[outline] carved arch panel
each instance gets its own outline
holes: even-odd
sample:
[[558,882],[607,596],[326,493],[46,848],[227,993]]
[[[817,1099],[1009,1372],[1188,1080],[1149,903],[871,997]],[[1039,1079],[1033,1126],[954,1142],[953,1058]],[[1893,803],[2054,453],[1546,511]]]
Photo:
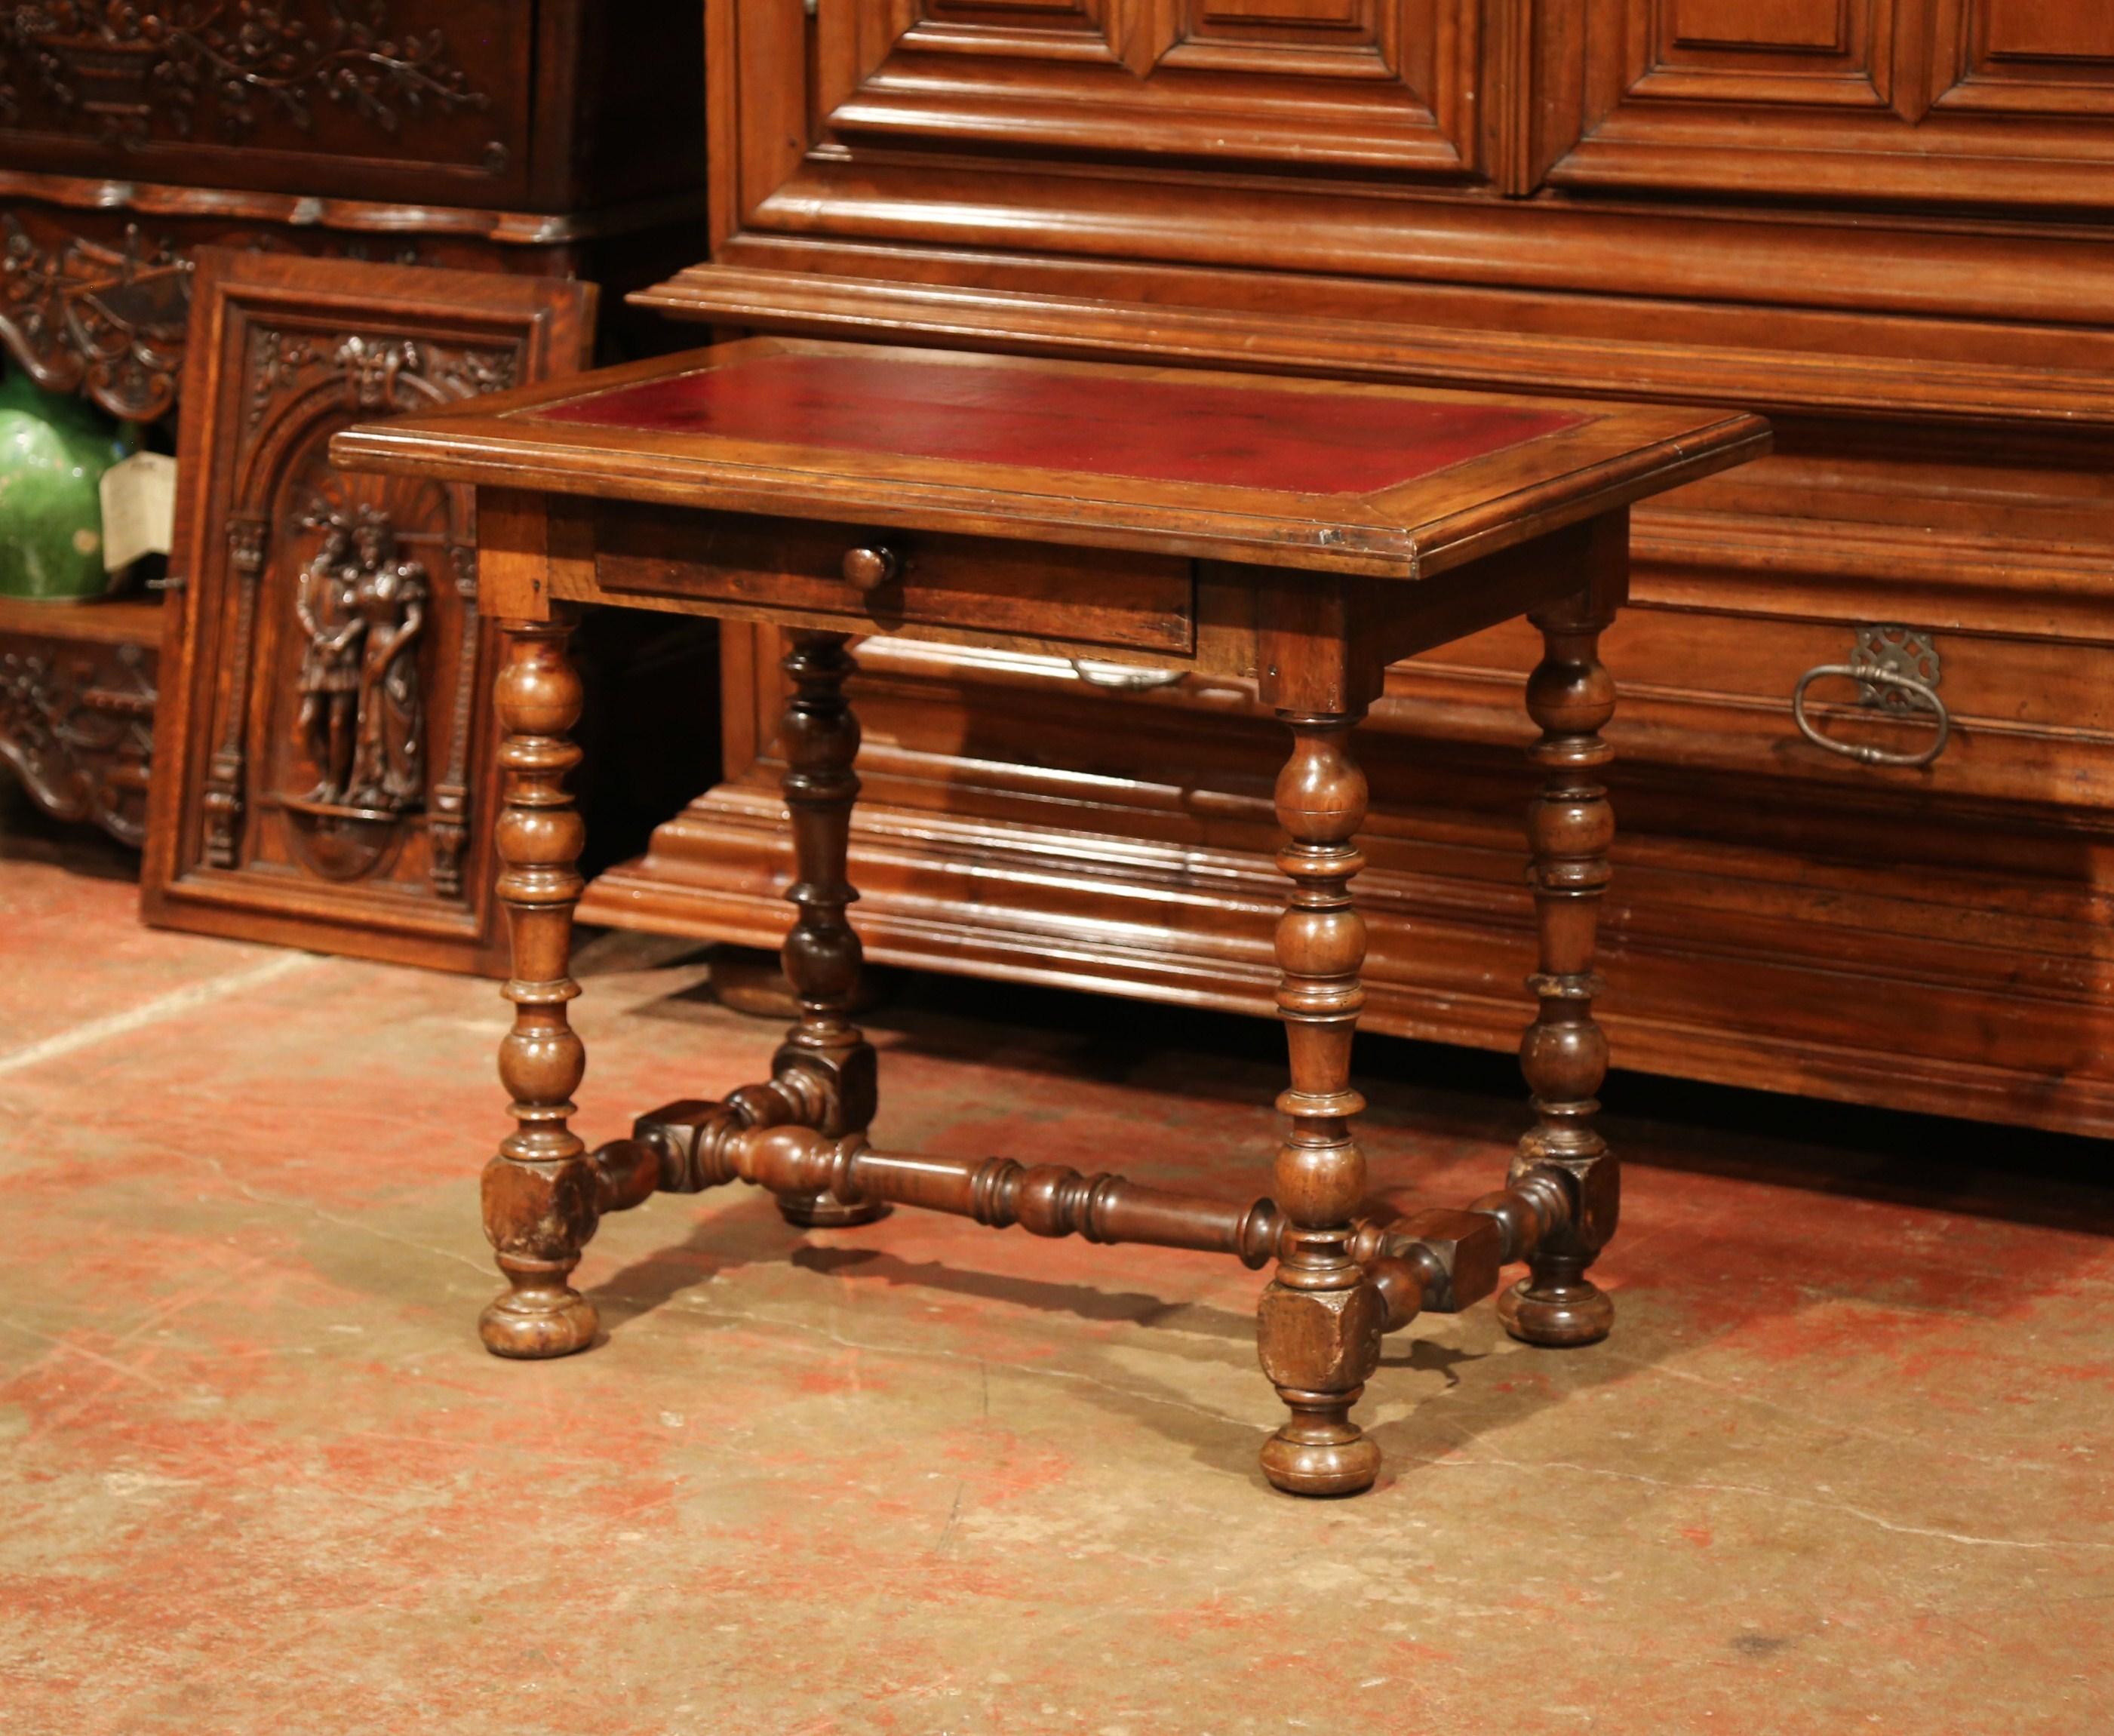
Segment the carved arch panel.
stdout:
[[586,360],[593,291],[570,282],[204,250],[198,258],[199,330],[215,337],[191,354],[182,432],[178,565],[185,585],[169,607],[145,903],[150,920],[212,931],[239,917],[243,932],[469,969],[496,964],[496,916],[489,886],[492,652],[476,616],[475,527],[470,491],[428,479],[391,480],[338,473],[327,460],[327,440],[341,428],[574,370]]

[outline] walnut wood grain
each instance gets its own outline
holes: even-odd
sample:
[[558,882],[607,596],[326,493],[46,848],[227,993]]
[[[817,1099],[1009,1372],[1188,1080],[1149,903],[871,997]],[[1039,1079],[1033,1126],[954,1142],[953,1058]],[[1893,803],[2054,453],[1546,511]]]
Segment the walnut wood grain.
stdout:
[[569,970],[574,906],[583,884],[576,867],[584,834],[564,781],[581,756],[567,735],[581,712],[582,685],[565,653],[573,622],[563,616],[551,620],[500,621],[506,655],[494,689],[502,736],[499,749],[505,805],[497,829],[498,895],[508,923],[513,973],[502,992],[515,1008],[513,1026],[500,1048],[500,1075],[516,1124],[483,1172],[484,1226],[510,1287],[484,1310],[479,1329],[487,1349],[507,1358],[542,1358],[578,1352],[593,1342],[599,1326],[595,1308],[568,1281],[599,1216],[597,1176],[569,1120],[585,1066],[584,1048],[570,1026],[568,1007],[579,991]]
[[1530,806],[1528,826],[1540,953],[1538,969],[1527,984],[1540,1007],[1521,1044],[1521,1070],[1533,1093],[1537,1124],[1521,1138],[1513,1174],[1558,1170],[1569,1178],[1579,1203],[1563,1232],[1541,1244],[1527,1278],[1506,1294],[1499,1312],[1509,1332],[1525,1341],[1553,1348],[1591,1343],[1606,1335],[1613,1321],[1612,1303],[1585,1272],[1618,1225],[1620,1166],[1594,1122],[1609,1048],[1592,1009],[1604,985],[1593,968],[1600,905],[1612,876],[1607,854],[1615,827],[1603,772],[1613,754],[1602,732],[1614,712],[1615,685],[1598,655],[1599,638],[1613,620],[1626,582],[1623,543],[1612,534],[1599,551],[1591,586],[1570,602],[1533,615],[1545,653],[1527,683],[1526,708],[1542,733],[1528,755],[1545,777],[1543,789]]
[[1278,928],[1279,1010],[1288,1036],[1292,1083],[1276,1100],[1290,1127],[1274,1161],[1275,1193],[1289,1221],[1279,1262],[1258,1307],[1258,1347],[1264,1370],[1293,1414],[1262,1448],[1263,1472],[1278,1488],[1303,1496],[1354,1494],[1370,1485],[1380,1470],[1380,1452],[1348,1416],[1376,1362],[1384,1311],[1352,1257],[1352,1215],[1366,1191],[1366,1166],[1352,1129],[1364,1099],[1350,1085],[1351,1047],[1364,996],[1359,974],[1366,949],[1365,928],[1351,898],[1351,881],[1363,863],[1354,839],[1366,817],[1367,788],[1347,740],[1364,708],[1356,693],[1340,693],[1334,711],[1281,711],[1294,745],[1276,786],[1277,817],[1290,837],[1278,862],[1293,885]]
[[[787,770],[781,786],[793,828],[798,877],[785,895],[798,914],[781,950],[784,971],[800,1011],[773,1062],[773,1077],[815,1105],[807,1120],[817,1131],[830,1138],[864,1132],[875,1113],[877,1083],[876,1053],[849,1016],[860,988],[863,954],[847,912],[858,895],[847,875],[849,818],[860,788],[853,767],[859,740],[858,724],[844,698],[844,683],[855,668],[842,634],[802,631],[792,634],[784,668],[793,689],[780,730],[787,749]],[[881,1213],[853,1194],[840,1197],[826,1188],[780,1193],[779,1206],[788,1221],[803,1227],[843,1226],[871,1221]]]

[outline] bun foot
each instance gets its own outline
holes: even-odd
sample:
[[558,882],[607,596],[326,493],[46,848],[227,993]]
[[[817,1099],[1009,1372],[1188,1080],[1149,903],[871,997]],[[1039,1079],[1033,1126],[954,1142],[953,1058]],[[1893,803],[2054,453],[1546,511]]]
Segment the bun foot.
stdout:
[[1519,1341],[1542,1347],[1569,1348],[1590,1344],[1604,1339],[1611,1331],[1614,1311],[1611,1297],[1585,1279],[1540,1286],[1531,1276],[1522,1279],[1500,1294],[1497,1306],[1499,1317],[1508,1333]]
[[875,1201],[848,1203],[827,1193],[777,1195],[778,1208],[787,1223],[801,1229],[833,1229],[853,1227],[873,1223],[888,1216],[890,1207],[886,1202]]
[[479,1318],[479,1333],[485,1347],[495,1355],[517,1359],[549,1359],[583,1351],[595,1341],[600,1326],[594,1304],[563,1284],[538,1288],[508,1289],[487,1306]]
[[1311,1497],[1347,1496],[1363,1492],[1374,1484],[1381,1465],[1381,1451],[1353,1423],[1303,1423],[1294,1420],[1271,1436],[1261,1450],[1261,1465],[1266,1477],[1277,1489],[1289,1494]]

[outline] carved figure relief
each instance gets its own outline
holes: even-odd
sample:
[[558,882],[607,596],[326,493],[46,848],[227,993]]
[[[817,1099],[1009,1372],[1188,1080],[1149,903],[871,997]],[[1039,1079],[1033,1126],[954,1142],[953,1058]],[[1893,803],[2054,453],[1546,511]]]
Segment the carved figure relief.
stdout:
[[[185,582],[166,600],[163,626],[180,659],[157,725],[156,815],[142,867],[143,912],[149,923],[209,932],[263,933],[333,951],[461,969],[504,971],[504,945],[491,867],[496,813],[492,646],[479,616],[475,491],[437,476],[375,477],[340,471],[329,462],[330,439],[348,424],[422,410],[579,368],[592,351],[593,290],[555,278],[318,257],[302,250],[223,244],[199,250],[190,286],[199,310],[180,426],[179,543],[171,564]],[[405,19],[443,16],[476,75],[502,57],[492,21],[529,16],[493,0],[390,0]],[[487,245],[429,235],[418,245],[456,264],[492,253]],[[317,15],[320,0],[257,0],[283,16]],[[368,16],[366,0],[345,0],[332,14]]]
[[302,571],[295,599],[297,617],[308,640],[299,672],[300,726],[319,777],[300,804],[360,819],[391,819],[424,805],[424,709],[418,652],[428,615],[429,582],[424,565],[402,555],[388,514],[370,505],[347,513],[318,498],[303,523],[322,532],[322,546]]
[[[465,498],[436,487],[396,492],[332,474],[321,455],[329,430],[346,419],[430,406],[515,384],[520,352],[377,332],[270,325],[252,328],[240,411],[238,511],[229,520],[230,567],[237,581],[231,630],[235,657],[245,667],[263,645],[290,691],[287,709],[256,761],[243,707],[221,711],[203,799],[205,860],[224,868],[245,862],[245,813],[254,802],[280,818],[272,842],[314,875],[335,882],[398,877],[413,836],[423,836],[426,882],[443,899],[461,896],[460,857],[469,836],[469,675],[478,658],[474,541]],[[437,597],[432,566],[438,556],[446,595]]]
[[[396,34],[383,0],[325,0],[322,7],[218,0],[147,10],[110,0],[23,0],[0,7],[0,125],[16,124],[26,89],[34,89],[63,114],[114,143],[135,146],[149,140],[158,125],[176,138],[190,138],[204,121],[225,138],[242,140],[268,114],[305,133],[314,129],[317,100],[328,101],[392,137],[410,114],[487,109],[491,100],[450,62],[442,31]],[[487,170],[504,168],[504,149],[487,147]]]

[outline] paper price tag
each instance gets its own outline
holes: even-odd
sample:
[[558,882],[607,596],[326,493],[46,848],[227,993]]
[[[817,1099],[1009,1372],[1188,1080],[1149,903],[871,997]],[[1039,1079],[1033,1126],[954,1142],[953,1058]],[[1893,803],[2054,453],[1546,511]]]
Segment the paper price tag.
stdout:
[[149,552],[172,552],[177,462],[172,456],[140,451],[114,465],[102,476],[99,487],[103,524],[103,560],[107,570],[115,574]]

